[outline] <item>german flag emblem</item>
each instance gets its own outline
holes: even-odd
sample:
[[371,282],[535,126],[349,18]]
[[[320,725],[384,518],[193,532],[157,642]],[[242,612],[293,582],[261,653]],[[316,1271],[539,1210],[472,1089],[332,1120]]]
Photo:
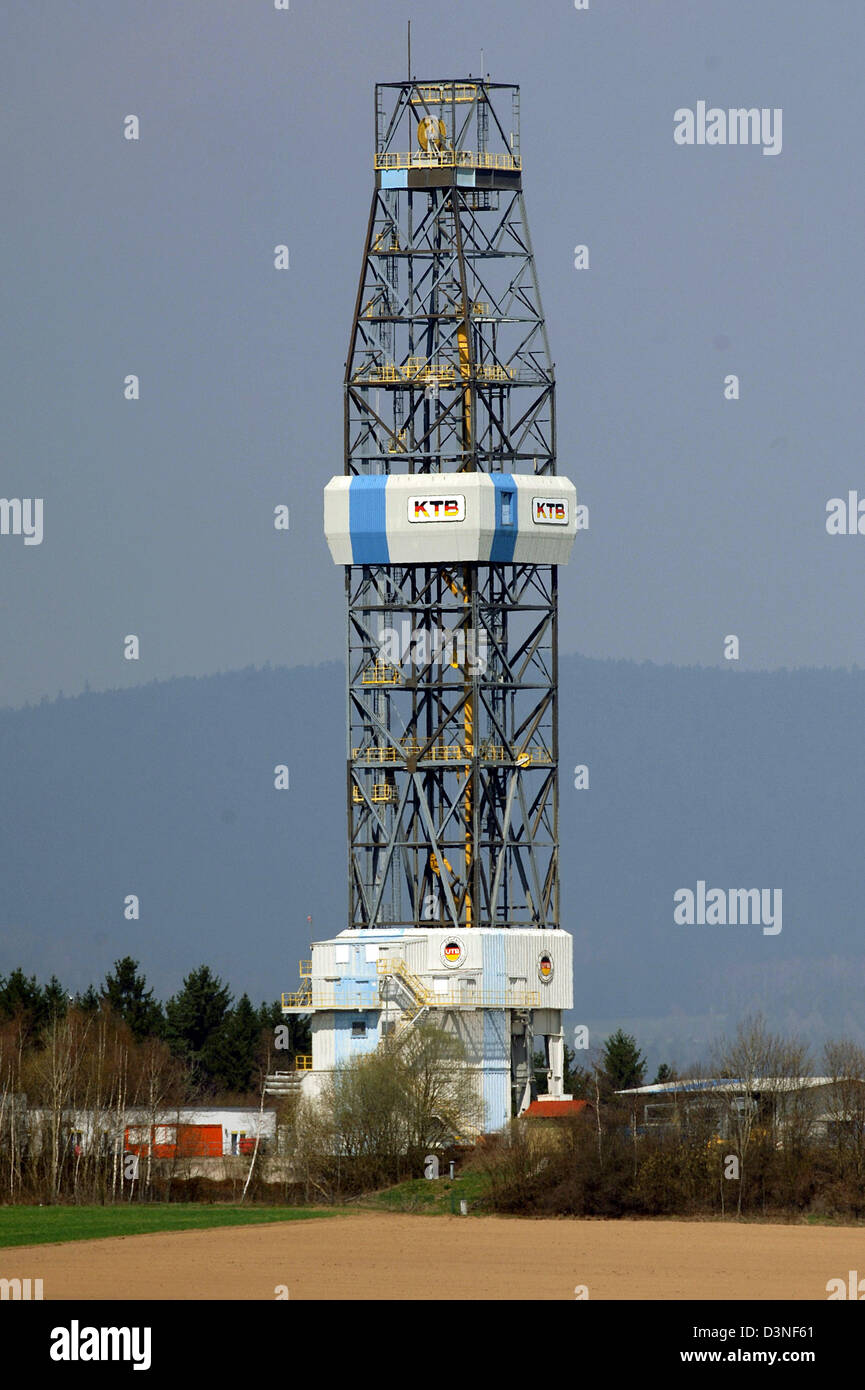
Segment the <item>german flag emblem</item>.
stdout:
[[552,959],[550,955],[546,953],[542,953],[539,958],[538,967],[538,975],[542,982],[549,982],[552,978],[554,971],[554,967]]

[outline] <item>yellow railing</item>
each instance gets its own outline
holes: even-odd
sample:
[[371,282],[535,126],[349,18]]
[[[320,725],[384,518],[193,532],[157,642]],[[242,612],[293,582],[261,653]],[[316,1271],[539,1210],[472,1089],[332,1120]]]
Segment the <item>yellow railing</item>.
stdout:
[[352,748],[352,761],[374,765],[403,762],[403,755],[400,749],[389,746],[373,746],[362,749],[358,748]]
[[[492,993],[479,990],[457,990],[455,979],[453,988],[443,995],[422,988],[422,996],[415,1001],[417,1010],[424,1006],[434,1009],[479,1009],[541,1008],[543,1002],[538,992],[525,990]],[[372,986],[367,992],[347,994],[316,986],[312,994],[282,994],[283,1009],[323,1010],[379,1011],[383,1003],[378,989]]]
[[505,368],[499,365],[475,364],[475,376],[477,380],[486,381],[502,381],[513,380],[515,375],[514,369],[510,367]]
[[516,760],[519,766],[537,765],[540,764],[545,765],[549,765],[553,763],[553,758],[551,753],[547,749],[540,747],[533,747],[525,750],[518,755]]
[[422,758],[435,762],[464,762],[470,760],[470,755],[465,747],[458,745],[434,745],[426,751]]
[[347,993],[336,991],[333,987],[325,988],[318,984],[314,989],[310,1008],[315,1009],[366,1011],[378,1011],[382,1007],[376,986],[371,982],[368,991]]
[[[428,363],[425,359],[409,358],[405,364],[398,364],[392,361],[384,363],[373,363],[355,374],[354,381],[359,384],[368,383],[400,384],[407,382],[418,384],[456,385],[456,365],[445,363]],[[515,368],[481,363],[474,366],[474,379],[483,382],[505,382],[515,380]],[[390,453],[401,451],[395,447],[389,449]]]
[[[352,748],[352,760],[359,763],[378,764],[400,763],[410,754],[418,754],[421,750],[419,745],[415,744],[414,748],[407,744],[404,749],[391,746],[373,746],[362,749]],[[423,760],[435,762],[464,762],[470,760],[470,756],[462,745],[447,745],[439,744],[428,748],[424,754]]]
[[362,672],[361,683],[365,685],[374,685],[397,684],[402,681],[402,675],[399,669],[390,663],[382,661],[375,661]]
[[453,364],[429,363],[426,358],[410,357],[405,364],[398,364],[392,361],[383,363],[371,364],[356,375],[355,380],[367,382],[399,383],[407,381],[423,384],[434,383],[447,385],[456,381],[456,369]]
[[[551,765],[553,761],[552,752],[541,746],[532,746],[514,754],[507,746],[481,743],[477,749],[477,756],[481,761],[494,762],[513,762],[522,767],[534,765]],[[401,742],[400,747],[390,745],[351,749],[352,762],[374,765],[402,763],[407,756],[421,754],[421,745],[416,739],[408,738]],[[455,763],[471,761],[472,754],[466,746],[459,744],[435,744],[424,752],[422,761]]]
[[[541,996],[537,991],[519,990],[489,992],[468,987],[460,976],[454,976],[448,983],[450,987],[446,993],[435,992],[410,970],[402,957],[392,958],[379,958],[376,963],[377,975],[397,977],[406,987],[412,999],[412,1004],[401,1012],[405,1020],[410,1023],[423,1008],[531,1008],[542,1006]],[[349,992],[333,988],[331,982],[311,981],[311,961],[300,961],[300,976],[308,982],[299,992],[283,992],[281,997],[283,1010],[343,1009],[358,1010],[376,1010],[382,1008],[381,980]],[[312,1058],[301,1054],[296,1061],[295,1070],[307,1070],[312,1068]]]
[[[368,798],[373,803],[395,803],[398,799],[397,788],[390,783],[374,783]],[[353,783],[352,790],[352,800],[354,804],[364,804],[366,799],[360,787]]]
[[454,364],[450,363],[430,363],[428,359],[424,357],[413,356],[408,358],[405,366],[401,368],[407,379],[428,381],[435,380],[451,381],[455,379],[456,371]]
[[541,746],[533,746],[514,753],[508,746],[482,742],[478,746],[477,753],[479,759],[483,762],[514,762],[521,767],[532,765],[549,765],[553,763],[552,753],[547,749]]
[[391,975],[400,979],[407,987],[416,1001],[416,1013],[423,1005],[432,1008],[477,1007],[492,1008],[541,1007],[541,997],[538,991],[512,990],[505,992],[491,992],[461,987],[459,977],[453,977],[453,988],[446,993],[438,993],[429,989],[422,980],[411,972],[402,958],[380,958],[377,962],[377,972],[381,975]]
[[[373,247],[373,252],[381,252],[386,251],[390,253],[397,252],[400,250],[399,238],[397,229],[390,224],[378,232],[374,238]],[[388,237],[390,237],[390,241],[385,244]]]
[[281,998],[281,1005],[283,1010],[312,1008],[311,991],[307,989],[294,992],[283,992]]
[[365,371],[356,374],[355,380],[379,382],[402,382],[403,376],[394,362],[382,364],[373,364]]
[[396,787],[388,783],[374,783],[372,790],[371,799],[373,803],[392,803],[397,801],[397,791]]
[[381,975],[392,975],[398,977],[408,988],[420,1005],[431,1003],[433,997],[419,978],[410,972],[403,958],[380,958],[377,962],[377,972]]
[[374,153],[374,169],[379,170],[438,167],[443,168],[467,168],[521,171],[521,159],[508,153],[492,153],[463,150],[455,151],[451,149],[423,151],[419,149],[411,152],[386,151]]
[[[435,104],[467,103],[475,100],[477,96],[477,85],[472,83],[464,83],[446,84],[422,84],[416,87],[410,99],[411,103],[428,105]],[[482,96],[481,100],[487,99]]]

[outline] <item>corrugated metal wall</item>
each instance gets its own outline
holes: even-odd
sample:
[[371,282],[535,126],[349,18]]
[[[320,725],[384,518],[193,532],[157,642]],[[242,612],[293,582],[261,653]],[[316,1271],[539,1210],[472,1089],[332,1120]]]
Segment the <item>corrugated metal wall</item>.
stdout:
[[504,1010],[483,1010],[483,1080],[484,1126],[487,1131],[498,1130],[507,1123],[510,1117],[511,1100],[510,1093],[510,1014]]
[[[509,979],[525,979],[527,989],[541,997],[539,1007],[567,1009],[573,1008],[573,970],[572,939],[569,933],[562,931],[507,931],[501,933],[505,944],[507,972]],[[547,952],[553,962],[553,975],[546,983],[541,980],[539,973],[540,956]]]

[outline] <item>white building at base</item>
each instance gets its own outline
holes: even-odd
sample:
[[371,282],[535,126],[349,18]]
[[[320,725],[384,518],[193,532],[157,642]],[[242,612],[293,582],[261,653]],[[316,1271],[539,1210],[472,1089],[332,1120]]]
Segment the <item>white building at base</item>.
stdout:
[[302,1093],[315,1097],[324,1079],[352,1059],[374,1051],[387,1036],[397,1039],[426,1019],[459,1038],[483,1103],[483,1130],[496,1132],[531,1101],[533,1051],[542,1050],[547,1060],[549,1098],[563,1098],[564,1044],[561,1014],[573,1006],[572,937],[564,930],[460,929],[347,929],[333,938],[312,944],[310,961],[301,963],[302,989],[282,997],[285,1014],[311,1014],[312,1063],[302,1074]]

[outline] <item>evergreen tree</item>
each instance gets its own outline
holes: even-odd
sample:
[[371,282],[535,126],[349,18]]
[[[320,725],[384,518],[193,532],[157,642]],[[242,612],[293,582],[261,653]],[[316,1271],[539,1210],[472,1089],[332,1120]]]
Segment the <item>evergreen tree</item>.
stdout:
[[653,1084],[661,1084],[675,1079],[673,1070],[667,1063],[662,1063],[659,1067]]
[[641,1054],[633,1036],[625,1034],[621,1028],[606,1040],[603,1051],[602,1064],[605,1077],[611,1089],[617,1091],[641,1086],[644,1080],[646,1060]]
[[49,1021],[54,1018],[63,1018],[67,1014],[70,998],[56,976],[52,975],[42,994],[42,1007],[44,1021]]
[[75,1007],[82,1012],[86,1014],[94,1014],[99,1010],[100,1004],[100,997],[91,982],[83,993],[79,991],[76,995],[74,1001]]
[[19,966],[12,971],[8,978],[0,978],[0,1016],[10,1019],[21,1013],[26,1013],[34,1023],[41,1023],[44,1013],[44,1000],[42,991],[35,976],[26,977]]
[[102,991],[102,997],[109,1005],[114,1013],[128,1025],[136,1040],[140,1041],[149,1036],[160,1036],[164,1030],[164,1017],[161,1005],[153,999],[153,990],[147,990],[145,976],[137,973],[138,962],[128,956],[115,962],[113,972],[107,975]]
[[279,1048],[275,1053],[275,1069],[284,1069],[297,1054],[310,1055],[312,1049],[310,1020],[308,1016],[288,1015],[283,1014],[280,1000],[270,1004],[262,1003],[258,1011],[259,1027],[268,1034],[271,1048],[275,1047],[276,1028],[287,1028],[287,1045]]
[[166,1004],[166,1038],[173,1053],[188,1063],[202,1082],[213,1082],[213,1073],[211,1063],[215,1060],[212,1051],[217,1045],[217,1037],[226,1019],[231,1002],[231,992],[207,965],[203,964],[184,979],[182,989]]
[[6,980],[0,978],[0,1019],[23,1016],[36,1031],[40,1030],[54,1018],[63,1018],[68,1010],[69,998],[59,980],[53,975],[46,986],[40,987],[35,976],[26,977],[20,968],[15,968]]
[[259,1013],[254,1008],[245,992],[236,1005],[227,1015],[222,1025],[209,1041],[205,1050],[207,1068],[219,1086],[232,1092],[248,1092],[256,1081],[256,1066],[262,1035]]
[[271,1030],[277,1026],[287,1022],[295,1016],[283,1016],[281,1006],[281,1002],[277,1000],[270,1003],[262,1002],[257,1012],[260,1028]]

